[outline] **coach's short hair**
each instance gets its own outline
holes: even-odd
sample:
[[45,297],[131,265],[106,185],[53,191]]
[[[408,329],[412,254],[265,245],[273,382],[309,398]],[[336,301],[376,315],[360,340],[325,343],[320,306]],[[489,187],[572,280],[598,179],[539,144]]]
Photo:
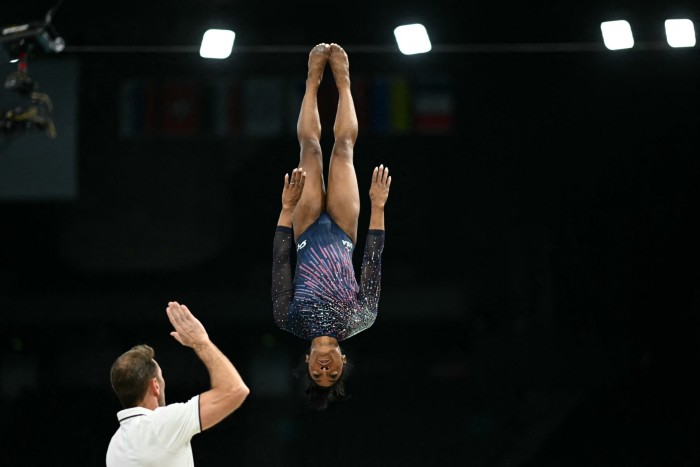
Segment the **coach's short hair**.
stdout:
[[147,390],[149,381],[157,375],[157,365],[154,359],[154,351],[149,345],[141,344],[133,347],[116,359],[111,368],[110,377],[112,387],[124,409],[137,406],[140,401],[144,398]]

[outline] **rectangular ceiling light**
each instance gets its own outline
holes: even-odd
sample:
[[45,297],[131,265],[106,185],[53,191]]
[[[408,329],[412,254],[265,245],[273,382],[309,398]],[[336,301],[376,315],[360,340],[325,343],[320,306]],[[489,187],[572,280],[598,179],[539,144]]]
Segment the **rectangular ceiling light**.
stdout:
[[213,29],[209,29],[204,33],[200,49],[200,57],[207,58],[224,59],[228,57],[231,53],[235,37],[235,33],[231,30]]
[[431,43],[426,28],[421,24],[415,23],[417,24],[411,24],[399,26],[394,29],[394,34],[400,51],[406,55],[410,55],[429,52],[431,49]]
[[634,47],[634,41],[630,25],[626,20],[618,20],[614,21],[601,22],[601,29],[605,46],[611,50],[628,49]]
[[670,46],[675,48],[682,47],[694,47],[696,43],[696,39],[693,22],[688,19],[669,19],[665,21],[665,26],[667,41]]

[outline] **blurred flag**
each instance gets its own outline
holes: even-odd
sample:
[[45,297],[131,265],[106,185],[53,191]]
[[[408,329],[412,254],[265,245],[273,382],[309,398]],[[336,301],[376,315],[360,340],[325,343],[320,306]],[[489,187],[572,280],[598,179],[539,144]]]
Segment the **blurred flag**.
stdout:
[[410,106],[410,88],[407,80],[400,78],[394,78],[391,83],[390,95],[391,107],[391,126],[392,132],[401,134],[406,133],[411,129]]
[[390,92],[390,84],[388,78],[375,78],[372,85],[371,92],[371,103],[370,116],[371,128],[374,133],[381,134],[388,134],[390,127],[390,101],[391,97]]
[[127,80],[122,86],[119,133],[122,137],[134,139],[162,137],[187,137],[196,136],[199,130],[201,114],[201,89],[195,82],[181,81],[175,81],[160,83],[153,80],[135,80]]
[[283,80],[278,78],[260,78],[248,80],[245,84],[243,92],[244,126],[245,136],[264,137],[281,135],[283,126],[283,113],[284,91]]
[[418,133],[442,133],[449,132],[453,129],[454,111],[454,99],[450,81],[447,78],[435,78],[423,79],[416,82],[414,88],[414,96],[415,128]]
[[242,107],[241,99],[241,87],[239,82],[228,79],[221,79],[212,84],[209,94],[212,118],[212,125],[214,134],[219,137],[238,136],[241,132],[241,119]]
[[162,92],[163,114],[162,135],[168,137],[182,137],[193,136],[198,132],[200,122],[201,88],[194,82],[183,81],[181,82],[168,82],[164,83]]
[[374,79],[370,90],[371,98],[370,118],[372,130],[378,134],[400,134],[409,132],[411,128],[411,104],[410,87],[408,81],[401,77],[379,77]]

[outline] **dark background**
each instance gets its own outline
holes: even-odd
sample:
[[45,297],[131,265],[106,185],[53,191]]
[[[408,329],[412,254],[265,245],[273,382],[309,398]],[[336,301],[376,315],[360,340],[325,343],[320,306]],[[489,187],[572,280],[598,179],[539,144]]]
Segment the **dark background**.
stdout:
[[[164,306],[173,298],[190,306],[251,387],[251,395],[238,412],[192,441],[197,466],[415,465],[524,466],[700,466],[699,432],[697,244],[699,59],[697,48],[677,50],[664,46],[663,19],[678,17],[700,20],[693,2],[662,2],[643,6],[628,2],[559,3],[361,2],[339,4],[323,2],[121,2],[114,4],[65,0],[52,21],[68,46],[62,54],[35,54],[29,66],[68,60],[80,68],[75,121],[57,123],[58,137],[75,132],[76,195],[65,199],[7,199],[0,201],[0,449],[3,465],[101,466],[120,406],[109,385],[109,368],[115,357],[136,343],[152,344],[165,375],[168,402],[183,401],[209,387],[206,372],[194,354],[172,340]],[[369,174],[379,162],[389,166],[394,180],[386,214],[387,235],[379,316],[373,327],[345,342],[342,348],[355,365],[348,385],[353,398],[319,414],[302,409],[291,373],[307,345],[275,327],[269,298],[272,238],[280,206],[282,176],[297,164],[298,148],[291,118],[275,136],[254,137],[237,127],[223,137],[214,133],[215,122],[202,117],[192,129],[165,135],[160,119],[153,133],[128,137],[120,133],[123,84],[138,79],[162,83],[181,78],[202,84],[221,77],[240,84],[272,77],[303,84],[308,50],[318,42],[339,42],[348,52],[355,84],[393,75],[418,84],[435,75],[450,102],[448,127],[433,132],[412,124],[401,132],[381,131],[371,115],[362,118],[355,158],[362,199],[360,233],[367,228]],[[427,26],[436,51],[407,58],[394,49],[393,27],[416,20]],[[196,51],[204,28],[229,27],[238,33],[232,57],[217,62],[200,59]],[[600,21],[623,18],[631,22],[639,48],[612,53],[601,46]],[[0,26],[41,19],[53,2],[3,2],[0,8]],[[323,149],[330,151],[334,98],[329,71],[322,87]],[[201,98],[201,115],[219,99],[211,93]],[[5,140],[0,152],[6,158],[14,142]],[[359,261],[365,239],[360,236],[355,257]],[[32,131],[15,138],[47,138]],[[39,84],[50,89],[50,73]]]

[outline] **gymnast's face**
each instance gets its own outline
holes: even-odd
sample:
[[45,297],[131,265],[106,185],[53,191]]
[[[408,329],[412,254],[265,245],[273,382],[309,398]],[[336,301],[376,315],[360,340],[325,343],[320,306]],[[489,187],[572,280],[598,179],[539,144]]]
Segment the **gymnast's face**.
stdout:
[[319,345],[313,345],[309,354],[306,358],[310,378],[318,385],[324,387],[329,387],[334,385],[341,376],[346,359],[345,355],[342,355],[339,346],[326,345],[321,344]]

